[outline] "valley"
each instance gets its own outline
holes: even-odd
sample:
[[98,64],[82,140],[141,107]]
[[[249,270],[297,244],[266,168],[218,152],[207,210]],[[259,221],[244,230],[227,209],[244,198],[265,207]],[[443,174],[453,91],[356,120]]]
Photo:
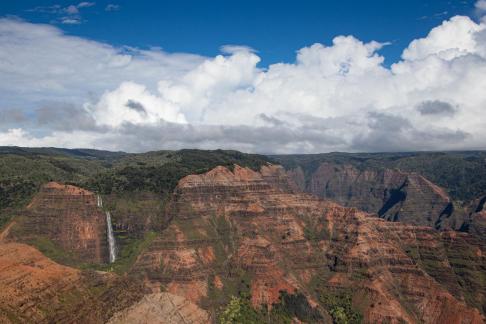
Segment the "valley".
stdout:
[[[464,182],[472,177],[467,172],[470,163],[481,163],[483,152],[406,155],[364,157],[352,154],[313,156],[275,156],[249,155],[233,151],[165,151],[136,154],[46,149],[0,148],[1,229],[0,240],[0,318],[1,322],[127,323],[333,323],[484,323],[486,310],[486,219],[483,200],[486,194],[480,178],[475,180],[476,193],[458,194],[462,186],[437,184],[434,174],[411,168],[415,159],[426,160],[433,165],[446,159],[461,160],[454,165],[464,168]],[[482,172],[479,166],[473,172]]]

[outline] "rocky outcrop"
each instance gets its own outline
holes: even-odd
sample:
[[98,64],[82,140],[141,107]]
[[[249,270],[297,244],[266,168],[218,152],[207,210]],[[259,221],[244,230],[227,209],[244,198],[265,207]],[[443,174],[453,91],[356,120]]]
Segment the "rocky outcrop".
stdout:
[[[352,296],[353,304],[364,316],[366,322],[482,323],[484,319],[479,310],[483,311],[486,290],[482,283],[486,249],[480,241],[465,233],[439,232],[432,228],[386,221],[353,208],[345,208],[331,202],[321,200],[311,195],[294,192],[296,184],[284,185],[281,167],[265,165],[260,172],[235,166],[233,172],[223,167],[218,167],[205,174],[187,176],[179,182],[168,208],[166,218],[171,223],[145,252],[139,256],[132,271],[143,275],[146,282],[156,291],[162,287],[172,294],[180,295],[214,312],[228,297],[245,291],[251,293],[253,306],[270,305],[277,302],[281,290],[290,293],[300,292],[324,314],[329,306],[325,302],[328,292],[345,293]],[[446,199],[438,187],[420,191]],[[397,177],[405,181],[400,175],[387,175],[387,179]],[[419,177],[408,181],[424,183]]]
[[471,206],[469,208],[470,212],[469,217],[469,222],[466,223],[461,230],[467,231],[471,233],[480,236],[478,237],[486,238],[486,196],[472,202]]
[[308,176],[307,183],[304,179],[303,172],[299,167],[287,172],[301,190],[308,192],[320,197],[333,200],[345,206],[354,207],[372,213],[376,213],[381,217],[390,221],[398,221],[416,225],[430,226],[439,229],[460,229],[467,219],[465,212],[452,201],[444,190],[417,173],[408,173],[390,169],[372,168],[359,169],[351,165],[334,164],[325,162],[320,164],[318,168]]
[[56,264],[47,258],[35,249],[27,245],[15,243],[0,243],[0,322],[4,323],[17,322],[41,322],[46,319],[46,309],[54,310],[61,302],[52,296],[59,296],[69,291],[78,284],[81,278],[80,271]]
[[50,182],[43,186],[38,194],[34,196],[33,200],[15,221],[17,223],[10,232],[13,239],[37,245],[41,243],[51,244],[79,262],[96,263],[108,262],[107,231],[105,213],[97,205],[97,198],[95,194],[89,191],[73,186]]
[[157,293],[147,295],[137,303],[126,309],[115,314],[108,322],[108,324],[197,324],[211,323],[210,318],[208,313],[200,308],[196,305],[179,296],[168,293]]
[[143,286],[134,278],[125,278],[103,272],[83,271],[58,264],[49,259],[33,247],[23,244],[15,243],[0,243],[0,323],[105,323],[113,314],[138,302],[144,293]]

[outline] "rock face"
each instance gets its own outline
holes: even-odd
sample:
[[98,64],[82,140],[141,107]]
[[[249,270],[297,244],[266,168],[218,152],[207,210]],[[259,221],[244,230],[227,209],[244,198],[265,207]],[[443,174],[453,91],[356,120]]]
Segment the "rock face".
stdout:
[[[0,232],[0,322],[13,322],[114,323],[156,323],[160,316],[175,323],[204,323],[212,320],[219,309],[227,303],[230,296],[250,294],[253,307],[277,307],[283,292],[303,297],[324,322],[335,316],[337,296],[349,297],[352,309],[362,314],[366,323],[483,323],[486,310],[486,243],[477,235],[398,222],[389,222],[355,208],[348,208],[299,191],[299,186],[306,181],[289,181],[286,171],[278,166],[266,165],[258,172],[237,166],[232,170],[220,166],[204,174],[187,176],[180,181],[162,215],[153,218],[166,225],[141,251],[127,276],[120,277],[111,273],[78,270],[57,264],[27,245],[8,242],[14,239],[28,241],[44,237],[63,250],[73,254],[85,262],[103,262],[107,258],[105,214],[96,206],[96,195],[76,187],[50,183],[43,187],[24,213]],[[442,191],[422,178],[398,173],[384,174],[384,184],[406,182],[407,197],[427,197],[430,206],[437,206],[432,201],[448,201]],[[486,217],[479,201],[472,217],[471,228],[480,233],[485,227]],[[400,210],[414,211],[413,206],[407,206],[404,201]],[[365,179],[376,179],[374,175],[366,175]],[[394,203],[388,210],[398,208]],[[132,220],[131,210],[126,218]]]
[[381,217],[387,220],[404,222],[409,224],[430,226],[439,229],[460,229],[466,219],[466,213],[455,206],[445,191],[422,176],[415,173],[407,173],[396,170],[386,169],[368,169],[360,170],[351,165],[335,164],[324,162],[305,181],[304,172],[299,168],[289,171],[289,176],[300,189],[320,197],[333,200],[345,206],[354,207],[372,213],[376,213]]
[[[307,194],[295,193],[296,184],[286,185],[283,168],[265,165],[259,173],[236,165],[233,172],[220,166],[205,174],[187,176],[180,181],[168,207],[166,217],[170,224],[145,252],[138,257],[132,272],[143,274],[146,282],[156,291],[162,286],[170,293],[182,296],[212,311],[225,301],[225,296],[244,291],[250,292],[253,306],[276,304],[281,291],[304,293],[310,305],[315,305],[324,315],[329,308],[325,296],[329,292],[345,292],[352,297],[353,304],[364,316],[366,322],[482,323],[486,293],[484,276],[486,249],[482,242],[467,234],[447,231],[437,232],[433,228],[386,221],[352,208],[346,208]],[[422,191],[446,201],[440,189],[433,187]],[[426,180],[418,178],[407,182],[417,181],[427,184]]]
[[121,278],[112,274],[97,272],[88,272],[57,264],[32,247],[24,244],[0,242],[0,323],[104,323],[115,313],[139,301],[144,292],[140,283],[133,278]]
[[25,242],[30,242],[37,240],[48,240],[63,251],[68,253],[81,262],[94,263],[100,263],[107,262],[108,257],[106,217],[103,211],[97,207],[97,198],[95,194],[89,191],[73,186],[50,182],[42,187],[40,191],[19,218],[15,219],[18,224],[11,230],[15,239]]
[[200,324],[211,323],[210,318],[208,313],[200,308],[196,305],[179,296],[168,293],[158,293],[147,295],[137,303],[126,309],[115,314],[108,322],[108,324]]
[[35,249],[27,245],[15,243],[0,243],[0,322],[7,323],[19,321],[24,322],[42,322],[46,317],[45,311],[41,306],[55,308],[59,301],[53,300],[52,296],[59,296],[70,290],[80,281],[81,277],[79,271],[71,268],[59,265],[50,260]]

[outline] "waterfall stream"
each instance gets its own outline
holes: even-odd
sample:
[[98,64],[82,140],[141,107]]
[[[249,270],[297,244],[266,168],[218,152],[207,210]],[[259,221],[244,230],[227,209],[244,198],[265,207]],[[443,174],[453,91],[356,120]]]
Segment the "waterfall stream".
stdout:
[[111,263],[115,262],[116,258],[116,247],[115,240],[113,232],[111,220],[111,216],[110,212],[106,212],[107,231],[108,235],[109,254],[109,258],[110,262]]
[[[111,214],[107,210],[106,214],[107,232],[107,236],[109,251],[109,262],[111,263],[115,262],[116,258],[116,244],[114,236],[112,224],[111,219]],[[101,208],[103,205],[102,199],[100,195],[97,195],[97,206]]]

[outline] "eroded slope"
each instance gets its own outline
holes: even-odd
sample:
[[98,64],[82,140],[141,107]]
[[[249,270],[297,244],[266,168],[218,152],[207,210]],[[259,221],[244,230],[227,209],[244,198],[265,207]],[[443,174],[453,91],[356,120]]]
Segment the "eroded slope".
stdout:
[[323,321],[333,310],[332,295],[346,294],[352,298],[353,307],[363,314],[367,322],[397,321],[437,323],[447,321],[451,323],[482,323],[484,318],[476,307],[482,308],[485,291],[483,283],[484,245],[466,234],[440,233],[431,228],[388,222],[352,208],[345,208],[333,203],[320,200],[311,195],[295,193],[285,182],[283,169],[276,166],[264,166],[260,173],[236,166],[233,172],[223,167],[218,167],[205,174],[185,177],[178,184],[166,216],[170,225],[137,260],[132,272],[142,274],[149,285],[156,291],[161,287],[174,294],[182,296],[214,312],[233,295],[250,292],[252,304],[256,307],[278,303],[282,291],[305,294],[309,304],[321,312]]
[[102,263],[107,261],[106,217],[102,209],[97,207],[97,198],[94,193],[74,186],[51,182],[43,185],[39,193],[35,195],[31,203],[20,214],[15,220],[16,225],[10,230],[10,236],[15,240],[35,245],[44,250],[49,250],[54,254],[58,248],[62,257],[66,256],[78,262],[93,263]]

